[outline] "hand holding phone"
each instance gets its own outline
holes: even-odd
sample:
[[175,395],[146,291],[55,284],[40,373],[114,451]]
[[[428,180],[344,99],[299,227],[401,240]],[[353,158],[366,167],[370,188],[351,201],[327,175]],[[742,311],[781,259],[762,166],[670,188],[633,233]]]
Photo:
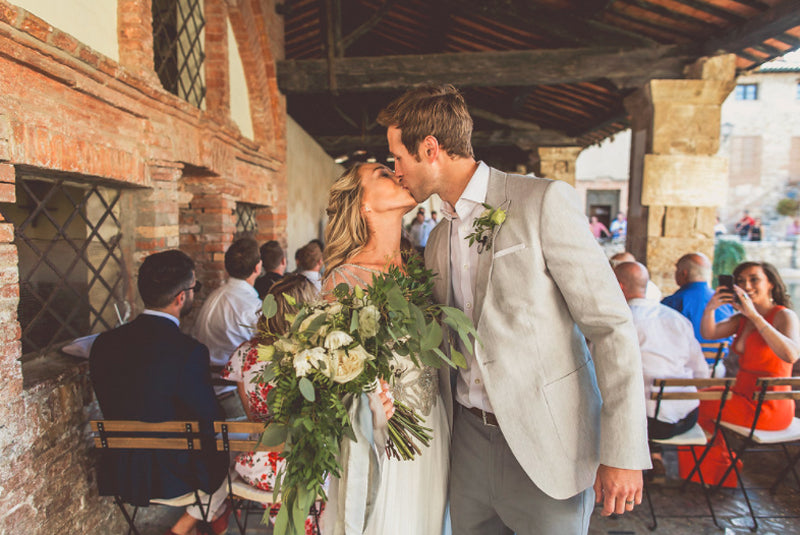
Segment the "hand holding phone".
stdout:
[[722,274],[718,276],[718,286],[723,288],[725,292],[732,294],[734,302],[738,304],[741,304],[740,300],[734,289],[734,280],[732,275],[726,274]]

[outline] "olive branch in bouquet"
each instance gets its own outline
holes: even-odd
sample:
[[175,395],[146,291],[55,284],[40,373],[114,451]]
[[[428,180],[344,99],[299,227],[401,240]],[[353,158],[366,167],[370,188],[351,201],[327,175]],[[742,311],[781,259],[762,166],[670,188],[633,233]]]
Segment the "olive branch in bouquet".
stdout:
[[[274,534],[302,535],[309,509],[317,498],[328,499],[321,487],[328,474],[339,478],[341,467],[338,458],[343,438],[357,441],[348,411],[356,397],[376,389],[379,378],[392,382],[394,354],[408,356],[416,365],[465,367],[465,357],[452,347],[449,358],[441,349],[445,325],[465,340],[465,347],[471,347],[470,336],[478,338],[472,322],[458,309],[432,303],[433,274],[416,259],[403,268],[391,267],[387,272],[373,275],[371,284],[365,289],[340,284],[332,292],[333,301],[304,304],[297,314],[285,317],[291,328],[285,333],[262,332],[260,339],[269,341],[258,346],[259,358],[270,362],[257,380],[274,384],[267,398],[271,419],[260,440],[266,446],[283,445],[284,469],[278,474],[274,500],[283,502],[274,526]],[[388,455],[411,460],[429,444],[431,431],[414,411],[401,403],[396,403],[394,416],[389,419]],[[277,313],[277,304],[269,294],[263,303],[263,315],[268,319]],[[284,295],[291,305],[295,304],[290,296]]]

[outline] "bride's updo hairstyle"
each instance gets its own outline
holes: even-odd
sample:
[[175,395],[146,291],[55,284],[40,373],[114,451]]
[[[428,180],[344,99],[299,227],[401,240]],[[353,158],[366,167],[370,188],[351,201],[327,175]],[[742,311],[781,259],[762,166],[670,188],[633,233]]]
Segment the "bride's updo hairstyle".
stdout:
[[361,209],[363,194],[363,190],[360,177],[360,170],[364,163],[356,163],[340,177],[335,181],[330,190],[328,205],[326,211],[329,219],[325,231],[325,240],[324,261],[326,273],[330,273],[337,267],[359,252],[366,245],[369,235],[366,219],[363,217]]

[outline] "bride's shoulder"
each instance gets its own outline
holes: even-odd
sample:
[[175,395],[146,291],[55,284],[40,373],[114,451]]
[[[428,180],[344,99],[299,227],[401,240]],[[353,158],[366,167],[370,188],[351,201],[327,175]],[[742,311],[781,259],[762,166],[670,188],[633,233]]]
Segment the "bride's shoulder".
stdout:
[[365,287],[369,285],[372,278],[372,274],[379,271],[364,265],[349,263],[344,263],[329,271],[324,279],[322,289],[324,293],[329,293],[338,285],[344,283],[351,287],[358,286]]

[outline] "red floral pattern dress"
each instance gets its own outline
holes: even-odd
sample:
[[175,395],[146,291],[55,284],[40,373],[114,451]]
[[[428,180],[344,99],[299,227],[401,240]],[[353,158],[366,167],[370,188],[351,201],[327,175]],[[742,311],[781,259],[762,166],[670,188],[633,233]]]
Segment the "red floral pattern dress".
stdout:
[[[265,421],[269,415],[267,396],[274,385],[260,382],[256,379],[261,373],[268,362],[258,360],[257,346],[259,341],[254,339],[240,345],[234,352],[227,366],[220,374],[223,379],[243,383],[246,396],[252,413],[255,418]],[[273,491],[276,481],[276,475],[284,462],[280,455],[274,452],[256,452],[252,451],[239,454],[236,458],[234,468],[244,481],[255,488],[269,492]],[[306,521],[306,535],[315,535],[314,521],[311,515]],[[280,507],[279,503],[270,505],[270,519],[273,524]]]

